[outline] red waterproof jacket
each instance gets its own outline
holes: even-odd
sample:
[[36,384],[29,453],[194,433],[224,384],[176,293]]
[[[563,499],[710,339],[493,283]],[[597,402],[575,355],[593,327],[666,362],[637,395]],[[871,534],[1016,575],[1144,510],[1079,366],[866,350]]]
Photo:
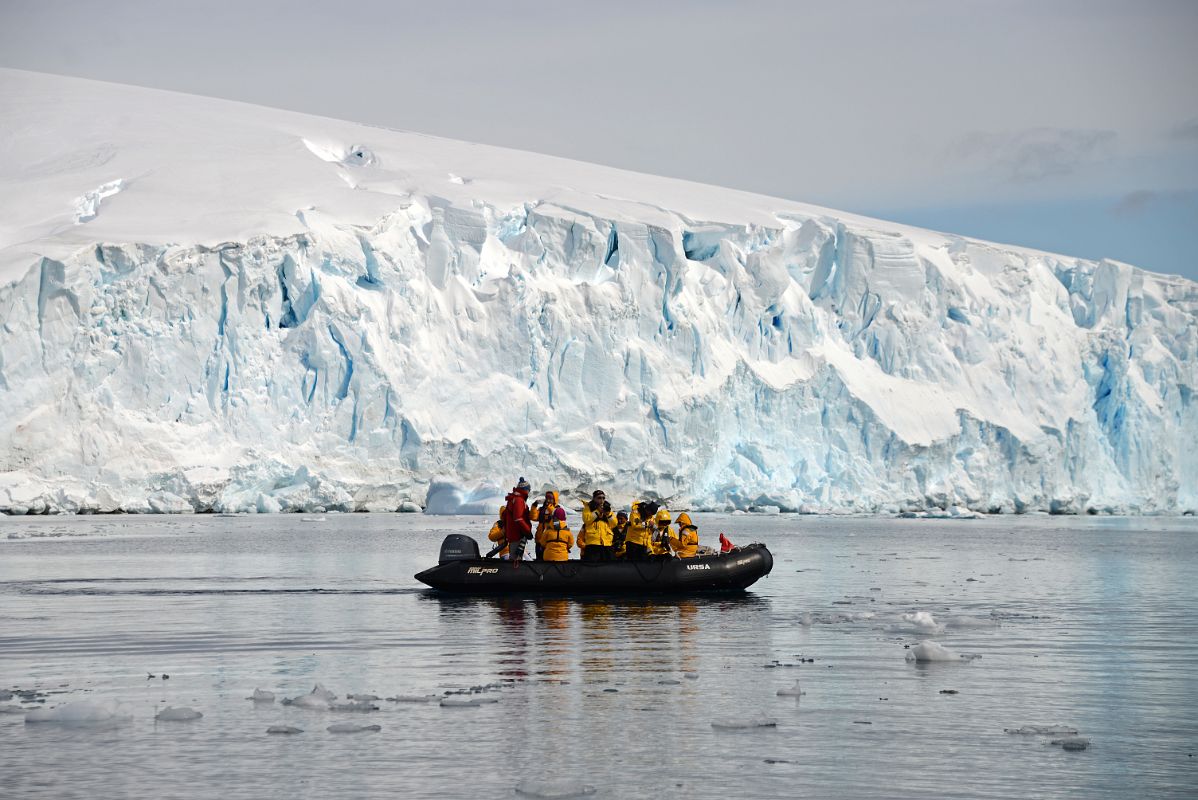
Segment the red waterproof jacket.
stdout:
[[506,508],[504,515],[504,528],[508,542],[512,543],[531,536],[531,523],[530,514],[526,503],[528,495],[527,490],[513,490],[505,498]]

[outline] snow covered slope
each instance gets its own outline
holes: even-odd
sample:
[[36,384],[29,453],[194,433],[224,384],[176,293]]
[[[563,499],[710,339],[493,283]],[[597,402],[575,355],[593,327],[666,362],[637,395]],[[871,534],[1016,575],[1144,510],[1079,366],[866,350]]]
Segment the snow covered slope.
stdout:
[[681,505],[876,510],[961,505],[980,510],[1179,511],[1198,508],[1198,284],[1111,262],[1091,262],[927,232],[767,197],[559,159],[199,97],[0,69],[0,510],[392,509],[411,499],[422,504],[435,477],[440,506],[447,497],[486,498],[476,483],[527,477],[571,491],[601,485],[618,498],[646,491]]

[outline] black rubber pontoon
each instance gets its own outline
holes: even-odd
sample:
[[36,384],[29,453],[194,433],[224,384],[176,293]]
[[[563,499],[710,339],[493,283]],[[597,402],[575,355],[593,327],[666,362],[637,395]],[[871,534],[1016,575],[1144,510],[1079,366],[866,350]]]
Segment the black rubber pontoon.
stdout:
[[674,593],[693,594],[743,591],[772,570],[773,556],[763,544],[750,544],[727,553],[683,559],[675,558],[636,562],[620,560],[608,562],[585,562],[574,560],[562,562],[526,561],[517,566],[503,560],[481,558],[475,540],[462,534],[452,534],[443,541],[439,565],[415,574],[416,579],[437,590],[471,594],[558,594],[633,595]]

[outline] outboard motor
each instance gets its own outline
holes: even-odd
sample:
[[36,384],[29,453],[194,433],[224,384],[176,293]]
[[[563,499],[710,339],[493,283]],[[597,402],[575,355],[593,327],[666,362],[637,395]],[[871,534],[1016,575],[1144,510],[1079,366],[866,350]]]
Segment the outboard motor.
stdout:
[[444,564],[451,561],[481,559],[477,542],[472,537],[462,534],[450,534],[444,539],[440,549],[439,563]]

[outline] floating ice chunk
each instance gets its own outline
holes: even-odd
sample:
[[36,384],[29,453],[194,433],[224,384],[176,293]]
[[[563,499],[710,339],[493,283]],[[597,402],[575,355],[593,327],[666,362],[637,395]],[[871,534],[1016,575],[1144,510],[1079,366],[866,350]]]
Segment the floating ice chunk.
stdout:
[[962,654],[948,649],[937,643],[930,641],[923,641],[909,648],[905,657],[908,662],[924,663],[935,662],[954,662],[971,661],[982,656],[975,654]]
[[476,707],[488,704],[497,703],[499,699],[494,697],[469,697],[452,696],[442,698],[440,702],[440,706],[445,707]]
[[1089,738],[1078,736],[1068,736],[1063,738],[1052,740],[1050,744],[1060,746],[1067,751],[1081,751],[1087,749],[1090,744]]
[[266,733],[269,734],[278,734],[287,735],[303,733],[303,729],[291,726],[281,725],[274,725],[267,728]]
[[386,698],[387,701],[399,703],[429,703],[439,701],[442,696],[433,694],[427,695],[398,695]]
[[373,732],[381,731],[381,725],[363,725],[352,723],[337,723],[327,727],[326,730],[331,733],[350,733]]
[[155,719],[159,721],[189,721],[202,718],[204,714],[194,709],[186,706],[180,707],[167,706],[155,715]]
[[118,193],[124,189],[125,185],[123,179],[119,179],[102,184],[96,188],[75,199],[74,204],[74,216],[76,224],[82,224],[92,220],[98,215],[102,200]]
[[333,703],[329,703],[329,709],[334,711],[349,712],[370,712],[379,710],[378,706],[374,705],[368,701],[362,701],[354,702]]
[[797,679],[792,686],[781,689],[778,690],[776,694],[781,697],[793,697],[797,698],[805,694],[800,687],[800,683]]
[[252,695],[245,699],[249,699],[256,703],[271,703],[275,702],[275,693],[261,689],[255,689]]
[[593,795],[597,792],[597,788],[574,779],[565,778],[559,779],[540,779],[533,778],[523,780],[515,788],[516,795],[544,800],[562,800]]
[[26,724],[41,723],[51,723],[74,727],[89,727],[102,728],[113,727],[132,721],[132,715],[121,710],[116,702],[86,701],[78,701],[50,709],[40,708],[29,711],[25,716]]
[[397,510],[401,513],[421,513],[423,510],[420,505],[412,501],[408,500],[400,503]]
[[908,626],[913,629],[926,634],[938,633],[943,631],[944,626],[938,623],[930,612],[924,611],[917,611],[912,613],[906,613],[902,615],[902,620]]
[[328,710],[338,695],[326,689],[318,682],[310,694],[284,699],[283,704],[316,710]]
[[688,679],[695,680],[699,679],[699,673],[695,672],[687,672],[684,677]]
[[716,729],[725,730],[742,730],[760,728],[777,728],[777,720],[769,717],[746,717],[744,718],[725,718],[712,721],[711,726]]
[[1073,727],[1061,725],[1027,725],[1017,728],[1004,728],[1004,732],[1013,735],[1062,735],[1069,736],[1078,734],[1078,730]]
[[18,705],[9,703],[7,704],[0,705],[0,714],[22,714],[26,712],[26,709]]
[[372,694],[358,694],[355,693],[347,695],[347,699],[351,701],[371,702],[380,700],[379,696]]

